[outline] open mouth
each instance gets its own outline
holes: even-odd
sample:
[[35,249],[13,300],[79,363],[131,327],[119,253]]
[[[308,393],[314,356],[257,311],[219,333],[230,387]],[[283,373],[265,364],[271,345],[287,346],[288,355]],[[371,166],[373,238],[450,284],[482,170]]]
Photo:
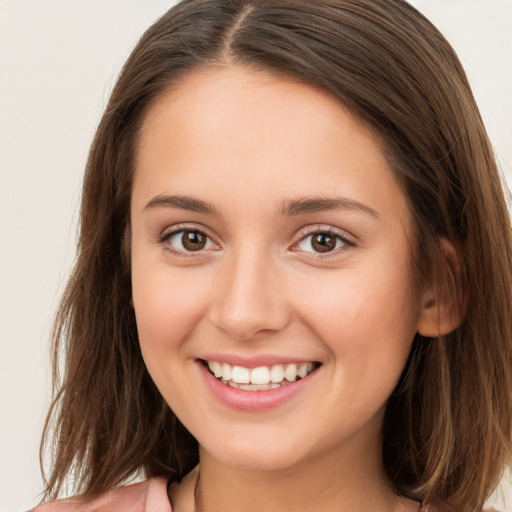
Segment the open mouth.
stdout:
[[231,387],[244,390],[255,391],[261,391],[279,388],[290,384],[306,377],[319,368],[322,364],[314,361],[310,362],[279,364],[269,366],[261,366],[254,368],[249,368],[241,366],[233,366],[225,362],[200,360],[201,362],[217,380]]

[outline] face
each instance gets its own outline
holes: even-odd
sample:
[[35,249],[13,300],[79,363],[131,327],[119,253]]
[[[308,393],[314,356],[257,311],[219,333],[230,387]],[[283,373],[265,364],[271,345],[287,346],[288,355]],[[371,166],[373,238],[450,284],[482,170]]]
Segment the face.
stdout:
[[228,465],[264,469],[283,468],[328,453],[368,450],[379,453],[379,435],[385,404],[404,367],[421,313],[420,300],[410,277],[410,253],[407,237],[410,221],[404,197],[373,135],[335,99],[312,87],[260,71],[230,68],[197,71],[157,101],[143,123],[133,188],[131,213],[133,298],[142,352],[150,374],[167,402],[208,454]]

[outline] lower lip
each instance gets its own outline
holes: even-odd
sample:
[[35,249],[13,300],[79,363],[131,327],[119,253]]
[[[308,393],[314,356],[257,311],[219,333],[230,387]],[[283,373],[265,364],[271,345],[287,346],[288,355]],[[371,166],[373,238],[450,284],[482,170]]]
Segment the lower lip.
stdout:
[[233,409],[248,412],[260,412],[278,407],[306,389],[314,379],[319,370],[319,368],[305,377],[295,382],[272,389],[259,391],[252,391],[235,388],[223,383],[212,375],[202,362],[197,362],[201,374],[212,394],[223,404]]

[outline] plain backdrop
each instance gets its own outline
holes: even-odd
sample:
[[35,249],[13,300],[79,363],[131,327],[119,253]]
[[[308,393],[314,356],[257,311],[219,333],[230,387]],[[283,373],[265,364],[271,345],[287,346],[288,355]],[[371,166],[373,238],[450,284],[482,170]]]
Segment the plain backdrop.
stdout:
[[[0,512],[13,512],[26,510],[37,503],[42,487],[38,458],[39,438],[51,390],[48,355],[48,335],[53,315],[73,260],[81,180],[88,148],[100,116],[121,65],[144,30],[174,2],[162,0],[0,0],[0,323],[2,331],[0,358]],[[504,172],[512,183],[512,0],[410,0],[437,25],[456,49],[467,71]],[[504,512],[512,512],[512,497],[504,505],[498,495],[497,502]],[[503,488],[510,493],[511,484],[505,482]]]

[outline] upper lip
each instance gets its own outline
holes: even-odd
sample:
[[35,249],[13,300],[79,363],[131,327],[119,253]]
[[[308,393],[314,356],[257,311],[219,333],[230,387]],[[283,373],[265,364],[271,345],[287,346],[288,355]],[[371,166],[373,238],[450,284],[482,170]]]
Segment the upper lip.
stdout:
[[319,362],[315,359],[299,358],[291,356],[263,354],[247,357],[231,354],[205,354],[198,358],[198,359],[206,361],[216,361],[222,363],[226,363],[232,366],[239,366],[247,368],[255,368],[263,366],[271,366],[281,364],[297,363],[296,364],[311,362]]

